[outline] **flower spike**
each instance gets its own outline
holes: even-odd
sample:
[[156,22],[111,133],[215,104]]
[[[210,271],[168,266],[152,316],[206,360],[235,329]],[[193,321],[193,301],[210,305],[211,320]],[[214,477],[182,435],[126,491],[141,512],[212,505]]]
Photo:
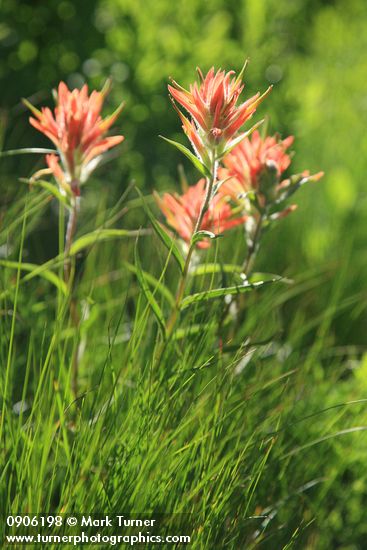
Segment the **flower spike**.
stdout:
[[92,170],[96,167],[104,152],[122,142],[124,138],[122,135],[107,137],[106,133],[113,124],[122,111],[124,104],[120,105],[113,114],[102,120],[101,112],[104,100],[110,86],[108,80],[101,92],[93,91],[89,96],[86,84],[80,89],[69,90],[64,82],[60,82],[57,92],[55,92],[56,106],[53,112],[47,107],[38,110],[26,100],[22,101],[30,109],[33,115],[29,120],[31,125],[48,137],[55,145],[59,154],[61,166],[56,156],[47,156],[46,161],[60,187],[70,185],[75,195],[79,195],[79,187],[89,176]]
[[[258,93],[243,103],[239,103],[239,98],[244,86],[242,78],[247,65],[247,59],[242,69],[236,78],[234,71],[226,72],[220,69],[216,71],[213,66],[204,77],[201,68],[197,68],[200,83],[196,82],[187,90],[171,78],[171,83],[168,87],[171,98],[181,106],[191,117],[191,124],[185,123],[183,128],[192,143],[194,132],[196,135],[195,142],[200,142],[207,152],[215,150],[217,161],[223,156],[229,143],[244,124],[254,113],[259,105],[271,90],[270,86],[263,95]],[[184,116],[180,109],[175,106],[182,121]]]
[[[165,193],[161,199],[158,194],[155,194],[155,198],[158,205],[165,217],[168,225],[177,232],[180,237],[188,244],[191,242],[194,230],[205,195],[205,179],[201,178],[195,185],[189,187],[182,195]],[[211,200],[210,205],[203,218],[199,231],[217,235],[237,225],[241,224],[245,221],[246,217],[236,215],[224,197],[217,195]],[[208,248],[211,242],[207,240],[201,240],[196,244],[200,248]]]
[[296,206],[292,205],[279,212],[279,206],[301,186],[308,181],[316,181],[322,177],[323,171],[311,176],[307,170],[301,174],[282,180],[282,176],[291,164],[291,154],[288,150],[293,143],[295,137],[289,136],[281,141],[278,135],[262,137],[257,129],[250,138],[246,137],[237,144],[230,153],[223,158],[223,166],[219,170],[219,177],[225,181],[220,188],[219,193],[230,198],[237,203],[249,205],[248,196],[253,195],[254,199],[253,203],[259,210],[270,209],[270,220],[280,219],[295,210]]

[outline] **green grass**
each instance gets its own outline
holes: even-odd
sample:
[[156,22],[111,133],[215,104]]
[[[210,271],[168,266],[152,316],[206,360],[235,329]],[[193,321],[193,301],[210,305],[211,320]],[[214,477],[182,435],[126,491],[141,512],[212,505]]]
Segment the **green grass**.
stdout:
[[[141,289],[134,259],[137,250],[155,302],[167,320],[177,283],[178,265],[155,234],[133,189],[111,210],[106,196],[101,196],[99,209],[92,218],[82,215],[77,238],[99,228],[111,228],[121,216],[128,230],[108,234],[112,239],[98,241],[97,234],[79,241],[74,292],[82,310],[81,326],[76,330],[69,317],[70,293],[61,286],[62,266],[59,259],[47,261],[46,268],[55,275],[53,280],[31,266],[23,272],[20,262],[27,262],[27,243],[44,216],[51,215],[45,191],[24,189],[10,209],[2,233],[2,243],[12,243],[12,262],[1,267],[1,426],[2,464],[0,499],[4,513],[89,513],[158,512],[187,514],[193,548],[331,548],[360,549],[367,527],[363,509],[367,479],[364,466],[367,437],[365,363],[358,369],[354,368],[362,352],[355,346],[339,345],[333,336],[333,322],[342,313],[357,317],[364,295],[358,291],[345,297],[349,269],[327,264],[303,273],[288,269],[294,283],[275,283],[246,295],[246,314],[234,331],[226,324],[218,338],[218,325],[223,305],[222,299],[195,303],[183,310],[175,332],[157,363],[162,341],[157,320]],[[240,229],[219,240],[210,251],[201,253],[203,263],[240,263],[245,249]],[[235,274],[221,272],[191,276],[188,292],[193,293],[234,283]],[[83,348],[80,364],[78,399],[74,400],[70,388],[73,350]],[[273,240],[267,236],[258,263],[264,266]],[[165,518],[170,532],[177,533],[177,515]],[[141,227],[149,229],[136,240],[136,231]],[[318,296],[322,296],[323,308],[314,306]],[[58,225],[63,233],[62,216]]]

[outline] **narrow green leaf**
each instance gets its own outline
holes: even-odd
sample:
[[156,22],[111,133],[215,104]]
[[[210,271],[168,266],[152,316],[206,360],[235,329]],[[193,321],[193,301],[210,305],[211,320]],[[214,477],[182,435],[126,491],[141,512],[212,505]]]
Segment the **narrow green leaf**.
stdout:
[[100,129],[104,131],[107,127],[107,129],[112,125],[111,121],[113,121],[118,118],[120,114],[125,106],[125,102],[123,101],[115,110],[112,114],[107,117],[100,125]]
[[246,69],[249,62],[249,59],[245,59],[245,61],[242,67],[240,72],[238,74],[236,80],[236,85],[240,84],[240,83],[242,79]]
[[119,238],[130,237],[135,237],[140,233],[135,230],[111,229],[100,229],[84,235],[75,241],[72,245],[70,249],[70,256],[74,255],[78,253],[89,246],[101,242]]
[[169,139],[163,136],[159,136],[164,140],[174,146],[179,150],[186,156],[202,175],[209,178],[212,176],[209,170],[191,151],[186,147],[180,143]]
[[[155,288],[168,302],[172,307],[175,305],[175,301],[174,297],[170,291],[166,286],[153,276],[144,270],[143,273],[144,277],[148,284]],[[137,275],[138,270],[136,266],[128,262],[124,262],[124,266],[131,272]]]
[[[46,269],[42,270],[42,266],[40,265],[29,263],[21,263],[14,261],[0,260],[0,266],[12,269],[19,269],[27,272],[30,274],[38,275],[44,279],[50,282],[55,286],[65,295],[67,294],[67,287],[64,281],[51,271]],[[33,278],[28,276],[22,280]]]
[[265,282],[281,282],[287,284],[293,284],[294,282],[293,280],[276,274],[263,272],[255,272],[251,274],[251,276],[247,279],[251,283],[256,283],[260,281]]
[[67,196],[62,194],[56,185],[52,184],[52,183],[45,180],[36,180],[32,181],[23,177],[18,180],[32,186],[38,186],[46,190],[50,193],[60,202],[66,206],[70,206],[70,205],[67,199]]
[[143,271],[141,265],[137,247],[136,243],[135,250],[135,255],[136,273],[139,285],[150,307],[158,322],[158,324],[162,332],[164,339],[166,334],[165,327],[165,322],[163,314],[161,309],[149,287]]
[[228,177],[222,180],[217,180],[215,184],[213,186],[212,197],[214,197],[217,193],[223,184],[230,180],[231,178],[231,176]]
[[241,294],[246,292],[250,292],[266,285],[273,282],[277,282],[279,279],[268,281],[261,281],[256,283],[250,284],[249,283],[242,286],[233,286],[225,288],[212,289],[207,291],[201,292],[194,294],[188,296],[182,300],[180,310],[184,309],[193,304],[223,297],[227,295],[232,295]]
[[191,276],[197,276],[210,274],[217,273],[235,273],[240,274],[242,271],[242,267],[237,265],[231,264],[206,263],[195,267],[190,273]]
[[344,429],[334,433],[323,436],[306,443],[306,444],[297,447],[286,453],[279,458],[282,460],[291,456],[298,454],[299,452],[324,442],[325,441],[335,438],[353,433],[367,430],[367,426],[357,426],[345,429]]
[[22,103],[32,112],[34,116],[39,117],[43,116],[42,115],[42,112],[28,101],[28,99],[24,98],[22,98]]
[[154,230],[162,242],[166,247],[173,255],[177,262],[180,268],[183,273],[185,261],[178,247],[174,241],[169,235],[157,221],[148,206],[143,196],[138,188],[136,189],[142,201],[143,207],[151,223]]
[[24,148],[20,149],[4,151],[0,152],[0,158],[3,157],[13,156],[25,154],[58,154],[58,151],[53,149],[39,148]]
[[212,328],[211,324],[205,323],[207,324],[198,324],[192,325],[186,328],[179,328],[175,331],[173,336],[172,339],[175,340],[179,340],[187,337],[190,336],[201,333],[201,335],[204,331],[206,332]]

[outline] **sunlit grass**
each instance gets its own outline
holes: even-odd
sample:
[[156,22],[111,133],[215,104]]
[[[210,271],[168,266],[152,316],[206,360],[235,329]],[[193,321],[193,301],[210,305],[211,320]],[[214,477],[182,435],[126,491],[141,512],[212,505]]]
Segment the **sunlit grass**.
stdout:
[[[2,266],[1,285],[1,375],[3,468],[1,478],[1,501],[5,512],[162,512],[190,512],[190,530],[196,548],[254,548],[258,546],[270,548],[326,547],[325,525],[332,527],[329,504],[343,489],[345,471],[356,477],[366,439],[365,401],[367,388],[348,366],[360,352],[352,347],[340,348],[332,337],[331,324],[340,311],[351,311],[363,297],[359,294],[342,298],[348,270],[326,267],[295,275],[293,284],[276,283],[248,295],[245,319],[221,350],[217,330],[222,301],[199,303],[183,311],[179,323],[158,364],[153,360],[161,341],[156,320],[139,286],[134,265],[134,248],[138,247],[143,271],[150,274],[152,293],[166,316],[171,306],[167,297],[175,291],[177,265],[152,230],[142,208],[137,210],[140,225],[149,229],[149,236],[113,234],[114,240],[88,241],[76,261],[77,295],[83,314],[79,331],[67,320],[70,295],[47,279],[19,269],[26,253],[25,243],[42,206],[41,195],[36,189],[14,206],[12,223],[2,235],[4,242],[14,242],[14,266]],[[239,229],[223,239],[209,252],[202,253],[205,262],[236,263],[242,241]],[[134,190],[117,209],[100,208],[93,223],[83,220],[77,238],[87,233],[87,226],[101,227],[131,205],[136,209]],[[190,293],[217,287],[234,276],[218,272],[192,277]],[[72,354],[78,344],[81,352],[79,397],[74,401],[70,387]],[[326,293],[325,308],[313,318],[305,317],[308,303],[323,288]],[[60,265],[50,259],[48,266],[56,276]],[[282,316],[286,308],[294,313],[288,321]],[[236,253],[229,254],[236,235]]]

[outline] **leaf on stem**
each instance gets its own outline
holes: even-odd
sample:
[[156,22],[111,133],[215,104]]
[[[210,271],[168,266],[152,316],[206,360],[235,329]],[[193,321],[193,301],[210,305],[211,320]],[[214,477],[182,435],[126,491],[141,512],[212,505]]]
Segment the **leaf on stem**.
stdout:
[[261,272],[255,272],[254,271],[248,279],[248,280],[252,285],[252,283],[263,282],[281,282],[285,284],[293,284],[294,280],[275,274],[271,273]]
[[187,296],[182,300],[180,308],[181,310],[186,308],[191,305],[201,302],[205,302],[213,299],[222,298],[228,295],[235,295],[253,291],[274,282],[278,282],[281,278],[277,278],[266,281],[261,281],[254,283],[246,283],[243,285],[233,286],[225,288],[212,289],[207,291],[201,292]]
[[44,189],[50,193],[61,203],[68,207],[71,206],[67,198],[67,195],[62,194],[56,185],[52,184],[52,183],[45,180],[40,180],[36,179],[34,180],[23,178],[21,178],[18,180],[31,186],[38,186]]
[[240,274],[242,271],[242,266],[231,264],[207,263],[198,266],[191,270],[190,271],[190,276],[196,276],[205,275],[217,273],[236,273]]
[[215,239],[220,237],[223,235],[217,235],[212,232],[205,230],[201,230],[194,233],[194,234],[191,239],[191,246],[195,246],[196,244],[202,240],[207,238],[211,239]]
[[164,140],[172,145],[182,152],[191,162],[198,171],[203,175],[208,178],[212,177],[210,171],[187,147],[186,147],[180,143],[162,136],[158,136]]
[[58,154],[58,151],[53,149],[41,148],[24,148],[20,149],[4,151],[0,152],[0,158],[3,157],[13,156],[25,154]]

